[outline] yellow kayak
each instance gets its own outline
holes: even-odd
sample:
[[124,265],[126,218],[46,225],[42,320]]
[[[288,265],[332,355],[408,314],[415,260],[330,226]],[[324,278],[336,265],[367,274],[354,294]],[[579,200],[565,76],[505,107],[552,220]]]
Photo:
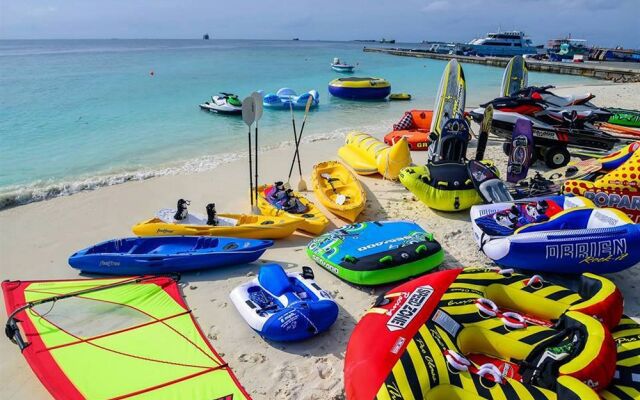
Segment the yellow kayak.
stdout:
[[359,132],[349,132],[345,139],[345,145],[338,150],[338,155],[352,168],[360,175],[368,175],[379,173],[384,177],[388,179],[397,179],[401,169],[409,166],[412,162],[409,146],[406,138],[402,138],[391,147],[368,134]]
[[366,204],[366,194],[360,183],[356,178],[344,165],[337,161],[327,161],[314,165],[311,177],[313,189],[317,199],[331,212],[351,222],[355,222],[358,216],[363,210]]
[[287,212],[276,207],[267,201],[266,197],[273,189],[273,185],[261,185],[258,189],[258,207],[263,215],[274,216],[285,216],[293,218],[302,219],[301,223],[298,227],[298,229],[314,235],[318,235],[322,233],[329,223],[328,219],[316,205],[297,192],[292,193],[306,208],[306,212],[298,214]]
[[293,218],[285,215],[281,215],[276,217],[259,215],[235,214],[217,214],[219,222],[218,226],[206,225],[207,218],[190,213],[185,221],[178,223],[173,220],[172,214],[175,210],[166,209],[160,211],[157,217],[139,223],[132,228],[134,234],[141,236],[190,235],[213,236],[223,236],[256,239],[280,239],[290,236],[304,221],[300,218]]

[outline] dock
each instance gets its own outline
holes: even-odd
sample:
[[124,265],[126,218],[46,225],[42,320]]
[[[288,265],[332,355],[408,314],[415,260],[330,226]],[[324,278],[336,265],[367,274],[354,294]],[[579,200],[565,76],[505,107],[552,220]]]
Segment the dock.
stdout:
[[[533,71],[572,75],[576,75],[598,79],[610,80],[616,82],[640,82],[640,63],[630,63],[630,66],[620,66],[618,62],[614,65],[595,61],[582,63],[562,62],[545,61],[532,59],[526,59],[528,70]],[[510,58],[469,56],[434,53],[419,49],[387,48],[380,48],[364,47],[363,52],[372,52],[383,53],[398,56],[425,58],[448,61],[454,58],[463,63],[471,63],[503,68],[508,64]]]

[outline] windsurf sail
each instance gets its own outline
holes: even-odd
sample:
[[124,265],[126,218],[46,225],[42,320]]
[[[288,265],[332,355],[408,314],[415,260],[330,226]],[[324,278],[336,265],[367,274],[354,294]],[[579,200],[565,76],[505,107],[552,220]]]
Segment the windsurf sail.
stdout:
[[33,371],[55,399],[213,399],[236,400],[250,398],[229,367],[213,348],[201,331],[181,295],[175,278],[147,276],[112,279],[86,279],[55,281],[6,281],[1,284],[9,319],[4,330],[8,337],[18,345]]

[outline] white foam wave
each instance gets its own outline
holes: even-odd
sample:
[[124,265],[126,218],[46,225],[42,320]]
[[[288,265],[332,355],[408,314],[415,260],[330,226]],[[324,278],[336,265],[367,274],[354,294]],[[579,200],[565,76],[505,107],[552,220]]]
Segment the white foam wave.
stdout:
[[[80,177],[74,180],[66,181],[55,181],[51,180],[35,182],[28,185],[6,187],[0,190],[0,210],[39,201],[51,199],[56,197],[67,196],[84,191],[94,190],[102,187],[115,185],[133,181],[139,181],[161,176],[196,173],[211,170],[225,164],[247,157],[247,152],[235,152],[204,156],[152,169],[146,169],[126,170],[91,176]],[[328,133],[311,135],[301,141],[307,143],[322,141],[342,139],[348,130],[342,129]],[[293,140],[280,142],[276,145],[261,147],[260,152],[293,146]]]

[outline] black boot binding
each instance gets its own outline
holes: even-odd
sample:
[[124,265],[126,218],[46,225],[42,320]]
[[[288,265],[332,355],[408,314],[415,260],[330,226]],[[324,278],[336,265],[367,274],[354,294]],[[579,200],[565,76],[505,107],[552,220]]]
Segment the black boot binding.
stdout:
[[189,200],[179,199],[177,203],[177,208],[176,212],[174,216],[174,220],[179,221],[183,220],[188,217],[188,213],[187,206],[191,204]]
[[215,204],[214,203],[210,203],[206,205],[207,219],[207,225],[216,226],[218,225],[218,221],[216,217],[217,212],[216,214]]

